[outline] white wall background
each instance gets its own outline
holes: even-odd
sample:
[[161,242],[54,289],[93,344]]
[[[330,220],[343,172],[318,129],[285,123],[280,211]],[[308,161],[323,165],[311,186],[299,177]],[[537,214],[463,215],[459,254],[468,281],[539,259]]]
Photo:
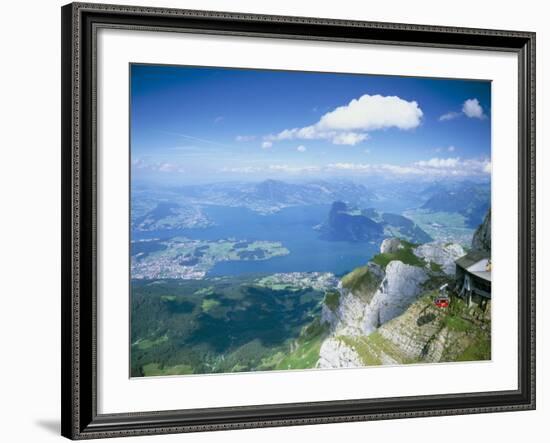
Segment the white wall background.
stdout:
[[[0,418],[0,440],[8,442],[38,442],[59,441],[60,312],[60,201],[60,7],[64,2],[57,0],[13,1],[2,4],[2,23],[0,27],[0,153]],[[309,16],[537,31],[538,215],[538,407],[538,411],[346,424],[341,424],[136,438],[132,441],[185,442],[214,442],[347,441],[351,440],[374,441],[440,442],[489,441],[543,441],[550,428],[550,385],[543,378],[549,351],[547,344],[550,328],[544,321],[549,314],[550,304],[542,298],[549,286],[546,267],[549,262],[550,238],[543,230],[550,217],[549,204],[544,202],[550,181],[543,173],[550,168],[550,156],[544,152],[545,122],[550,96],[543,77],[550,55],[549,13],[545,11],[545,3],[537,0],[488,2],[465,0],[460,2],[389,0],[382,2],[363,2],[348,0],[333,2],[278,0],[260,2],[251,0],[126,0],[130,4],[273,14]]]

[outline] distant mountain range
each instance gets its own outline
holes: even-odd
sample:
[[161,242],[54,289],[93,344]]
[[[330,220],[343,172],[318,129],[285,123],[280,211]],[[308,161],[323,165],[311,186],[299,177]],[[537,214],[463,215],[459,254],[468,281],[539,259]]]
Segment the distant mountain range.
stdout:
[[378,241],[386,237],[398,237],[416,243],[423,243],[431,241],[431,237],[411,220],[401,215],[389,213],[381,213],[371,208],[363,210],[351,208],[345,203],[341,201],[337,201],[333,203],[326,222],[317,227],[323,238],[332,241],[346,241],[355,242]]
[[[378,212],[371,214],[363,213],[369,220],[354,218],[345,211],[335,214],[334,224],[345,227],[349,232],[344,235],[338,227],[333,236],[343,235],[350,238],[370,238],[380,229],[369,222],[380,224],[388,235],[393,234],[417,239],[421,242],[429,241],[426,233],[407,218],[399,215],[402,211],[419,208],[429,212],[456,213],[463,215],[467,228],[477,228],[490,205],[490,183],[477,183],[470,181],[439,181],[426,184],[407,182],[374,182],[367,185],[347,180],[319,180],[300,183],[293,183],[269,179],[259,182],[233,182],[192,185],[151,190],[146,188],[133,190],[132,205],[132,220],[134,228],[139,230],[176,229],[188,227],[206,227],[213,223],[207,219],[201,208],[210,205],[247,208],[261,214],[273,214],[285,208],[314,205],[331,205],[335,202],[346,202],[350,207],[363,208],[375,207]],[[398,232],[389,228],[399,228]]]
[[490,206],[491,200],[491,193],[490,184],[479,184],[468,182],[464,182],[457,186],[450,187],[437,190],[430,187],[428,191],[435,191],[429,199],[423,204],[421,208],[436,212],[458,213],[464,216],[466,220],[466,225],[471,228],[477,228],[481,223]]
[[207,185],[188,186],[177,189],[178,198],[182,199],[189,203],[220,205],[234,207],[245,207],[261,213],[274,213],[286,207],[309,205],[329,204],[338,200],[345,200],[358,205],[367,205],[374,200],[374,194],[363,185],[348,181],[313,181],[305,183],[291,183],[270,179],[257,183],[219,183]]

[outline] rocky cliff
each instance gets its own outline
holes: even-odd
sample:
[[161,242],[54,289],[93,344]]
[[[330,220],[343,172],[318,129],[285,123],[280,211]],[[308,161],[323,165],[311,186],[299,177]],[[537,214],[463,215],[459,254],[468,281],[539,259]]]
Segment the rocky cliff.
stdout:
[[330,335],[321,345],[318,367],[325,368],[358,367],[370,365],[490,359],[490,308],[484,312],[467,306],[460,300],[454,301],[450,308],[444,310],[433,305],[433,298],[441,284],[452,282],[454,271],[454,260],[465,254],[461,246],[453,244],[430,243],[418,246],[396,239],[386,239],[381,246],[381,253],[367,265],[354,271],[343,278],[337,296],[332,295],[332,303],[323,307],[323,321],[330,326]]
[[474,249],[489,252],[491,251],[491,210],[489,209],[483,220],[482,224],[478,227],[474,234],[472,241],[472,249]]
[[414,254],[429,263],[433,263],[432,268],[437,269],[441,269],[446,275],[454,275],[455,271],[455,261],[466,254],[461,245],[454,243],[446,243],[432,242],[434,243],[429,243],[419,246],[414,249]]

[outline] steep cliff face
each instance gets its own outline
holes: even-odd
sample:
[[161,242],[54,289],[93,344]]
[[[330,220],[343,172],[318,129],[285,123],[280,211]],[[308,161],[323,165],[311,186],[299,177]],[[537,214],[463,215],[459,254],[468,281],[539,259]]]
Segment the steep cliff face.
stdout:
[[355,271],[344,279],[339,288],[339,299],[337,305],[324,303],[322,314],[322,320],[330,324],[335,335],[364,335],[371,332],[382,324],[399,315],[411,304],[422,289],[422,285],[428,278],[427,272],[421,268],[405,264],[399,261],[391,261],[384,270],[379,266],[372,263]]
[[386,267],[384,279],[369,304],[365,306],[362,327],[363,334],[368,334],[372,332],[381,325],[404,312],[407,308],[415,299],[422,289],[422,285],[428,278],[427,272],[423,269],[418,267],[405,264],[399,261],[391,261]]
[[385,277],[385,273],[382,267],[370,262],[368,265],[356,269],[342,279],[338,288],[338,303],[324,303],[322,311],[322,318],[323,322],[329,323],[331,328],[335,333],[349,335],[360,335],[364,333],[363,326],[364,328],[365,311],[371,303],[381,283]]
[[490,208],[485,217],[483,223],[479,226],[474,234],[472,241],[472,249],[474,249],[488,252],[491,251],[491,211]]
[[[471,309],[460,300],[454,302],[451,308],[441,309],[433,305],[433,299],[440,284],[451,281],[454,273],[454,260],[465,254],[461,246],[454,244],[431,243],[418,247],[392,238],[381,245],[381,254],[375,257],[369,265],[357,269],[343,278],[337,303],[323,309],[323,321],[329,324],[331,333],[321,346],[318,366],[323,368],[356,367],[370,365],[467,360],[481,360],[490,358],[490,314]],[[391,260],[398,256],[403,260]]]

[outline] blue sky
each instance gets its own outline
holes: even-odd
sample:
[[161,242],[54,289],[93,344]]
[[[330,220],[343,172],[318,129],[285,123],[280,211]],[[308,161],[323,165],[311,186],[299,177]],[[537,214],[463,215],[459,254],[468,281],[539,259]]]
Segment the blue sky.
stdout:
[[131,65],[131,154],[133,179],[183,184],[200,182],[257,180],[268,178],[295,180],[313,178],[382,176],[389,178],[489,177],[491,145],[491,87],[488,81],[457,80],[321,73],[150,65]]

